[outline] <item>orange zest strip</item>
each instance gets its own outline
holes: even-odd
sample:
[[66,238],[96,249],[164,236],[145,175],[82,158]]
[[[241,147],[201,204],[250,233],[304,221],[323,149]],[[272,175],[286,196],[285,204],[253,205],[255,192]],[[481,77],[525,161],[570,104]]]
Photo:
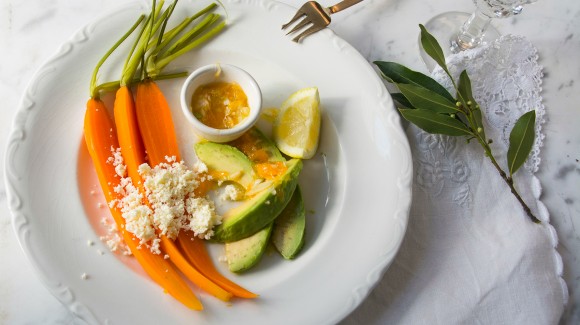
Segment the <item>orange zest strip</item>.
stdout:
[[[177,161],[181,161],[170,108],[165,97],[155,82],[151,80],[146,80],[137,84],[135,99],[137,114],[137,119],[149,160],[152,166],[166,161],[166,157],[175,157]],[[257,297],[257,295],[250,292],[230,281],[226,279],[216,270],[204,247],[203,250],[197,247],[205,244],[200,240],[196,240],[196,247],[191,247],[189,244],[191,237],[179,235],[177,241],[188,258],[190,263],[203,275],[238,297],[251,298]],[[175,258],[169,252],[170,259]],[[221,285],[229,282],[229,285]]]
[[[87,103],[84,124],[84,135],[88,150],[96,170],[100,184],[108,203],[121,197],[115,193],[114,188],[119,185],[120,179],[116,174],[114,165],[107,162],[112,155],[111,148],[115,149],[119,147],[114,125],[103,102],[99,99],[91,98]],[[159,255],[154,254],[145,249],[138,249],[139,241],[133,236],[123,229],[125,223],[120,210],[113,206],[110,210],[119,230],[132,253],[148,275],[169,294],[189,308],[196,310],[202,310],[203,306],[171,263]]]
[[[137,120],[135,103],[133,99],[131,91],[126,87],[122,87],[117,91],[114,108],[115,122],[117,126],[117,133],[122,155],[126,162],[127,171],[132,180],[134,186],[138,188],[143,195],[145,191],[141,176],[138,172],[138,167],[145,162],[145,149],[140,134],[140,130]],[[169,255],[169,260],[189,279],[200,288],[221,300],[228,302],[233,295],[210,281],[190,265],[177,248],[175,243],[164,235],[160,235],[162,250]],[[148,204],[148,200],[144,198],[144,203]],[[155,114],[150,117],[156,119]]]
[[249,291],[238,285],[221,274],[215,267],[208,253],[205,245],[201,239],[195,239],[192,232],[180,232],[178,239],[179,246],[190,263],[201,272],[201,273],[221,287],[230,292],[236,297],[245,298],[256,298],[258,295]]

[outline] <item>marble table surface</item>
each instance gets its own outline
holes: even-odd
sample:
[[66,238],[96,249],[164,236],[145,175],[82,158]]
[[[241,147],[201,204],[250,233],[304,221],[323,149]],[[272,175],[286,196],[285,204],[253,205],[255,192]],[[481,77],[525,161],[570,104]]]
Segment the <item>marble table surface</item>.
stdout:
[[[523,15],[492,22],[501,32],[522,35],[528,38],[539,50],[540,62],[544,67],[543,97],[548,119],[544,127],[545,139],[541,157],[542,161],[538,175],[543,187],[542,199],[551,214],[551,221],[559,236],[558,250],[564,262],[564,278],[568,286],[570,297],[561,320],[562,324],[580,324],[580,81],[580,0],[539,1],[525,8]],[[4,170],[4,154],[12,122],[24,90],[34,73],[74,32],[90,21],[109,11],[114,10],[120,3],[116,0],[0,0],[0,99],[0,170]],[[440,13],[448,11],[470,11],[474,8],[471,0],[366,0],[364,3],[334,16],[331,28],[341,37],[350,43],[370,62],[377,60],[396,61],[419,70],[425,69],[417,53],[417,25]],[[4,175],[0,174],[0,261],[0,324],[75,324],[75,318],[44,288],[18,244],[11,225],[11,219],[7,204]],[[282,0],[294,6],[298,6],[304,1]],[[333,1],[319,1],[328,6]]]

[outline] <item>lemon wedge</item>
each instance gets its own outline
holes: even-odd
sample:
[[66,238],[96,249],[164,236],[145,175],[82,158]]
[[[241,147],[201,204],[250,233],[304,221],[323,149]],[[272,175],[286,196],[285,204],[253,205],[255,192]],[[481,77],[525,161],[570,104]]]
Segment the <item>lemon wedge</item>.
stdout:
[[273,126],[273,136],[277,146],[283,153],[293,158],[306,159],[313,157],[317,150],[319,139],[321,119],[319,103],[320,103],[318,88],[312,87],[299,90],[291,95],[281,106],[277,117]]

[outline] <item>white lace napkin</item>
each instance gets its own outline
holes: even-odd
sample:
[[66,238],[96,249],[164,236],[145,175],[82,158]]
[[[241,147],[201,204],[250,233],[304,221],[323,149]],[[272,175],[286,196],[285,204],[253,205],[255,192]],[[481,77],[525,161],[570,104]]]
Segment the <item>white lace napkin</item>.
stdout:
[[[477,143],[467,143],[465,138],[430,135],[413,126],[406,128],[411,145],[414,162],[413,202],[410,214],[408,229],[400,252],[380,283],[363,304],[344,323],[353,324],[557,324],[568,296],[566,286],[562,278],[562,261],[555,249],[557,237],[553,228],[549,223],[549,214],[539,199],[542,187],[534,175],[540,164],[540,150],[544,136],[541,131],[545,112],[541,96],[542,67],[537,64],[537,50],[525,38],[507,35],[489,45],[448,58],[448,64],[453,75],[458,76],[462,70],[466,69],[472,81],[474,96],[484,111],[486,134],[494,140],[493,150],[500,165],[505,166],[509,132],[519,116],[532,109],[536,109],[536,141],[531,157],[515,175],[515,182],[519,192],[543,224],[532,223]],[[433,77],[444,84],[451,85],[440,69],[433,72]]]

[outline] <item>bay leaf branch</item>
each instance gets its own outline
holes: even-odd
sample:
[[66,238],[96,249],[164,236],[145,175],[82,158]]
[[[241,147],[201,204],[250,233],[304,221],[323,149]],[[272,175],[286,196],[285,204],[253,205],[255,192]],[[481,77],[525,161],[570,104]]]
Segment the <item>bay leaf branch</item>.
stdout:
[[524,164],[533,146],[535,138],[535,119],[536,117],[534,109],[522,115],[516,122],[510,133],[509,142],[509,146],[507,154],[508,167],[510,175],[510,177]]
[[440,114],[430,110],[422,109],[399,109],[400,112],[405,119],[414,124],[426,132],[434,134],[442,134],[452,136],[472,136],[474,135],[468,127],[459,120],[444,114]]

